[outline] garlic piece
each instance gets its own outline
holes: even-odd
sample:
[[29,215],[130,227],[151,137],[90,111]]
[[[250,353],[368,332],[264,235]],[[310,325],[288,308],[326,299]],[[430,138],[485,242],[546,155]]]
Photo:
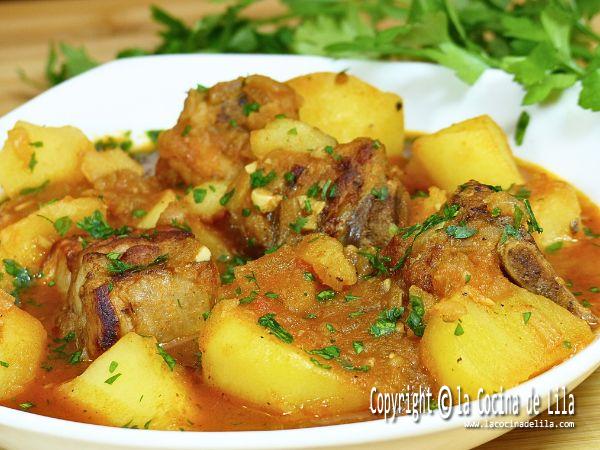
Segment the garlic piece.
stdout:
[[252,189],[251,198],[253,204],[258,207],[261,212],[266,213],[271,212],[276,209],[279,204],[283,199],[282,195],[274,194],[270,191],[266,189],[262,188],[257,188],[253,190]]

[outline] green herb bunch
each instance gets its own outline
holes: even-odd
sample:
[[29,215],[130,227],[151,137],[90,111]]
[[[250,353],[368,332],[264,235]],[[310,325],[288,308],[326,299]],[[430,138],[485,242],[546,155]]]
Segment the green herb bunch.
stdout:
[[[235,0],[220,14],[208,15],[190,25],[155,6],[151,7],[152,19],[162,26],[160,44],[152,49],[130,48],[117,53],[118,58],[154,54],[183,53],[245,53],[306,54],[356,58],[429,61],[451,68],[461,80],[473,84],[487,68],[498,68],[511,74],[525,88],[524,105],[540,103],[580,81],[582,86],[578,104],[584,108],[600,112],[600,37],[590,26],[591,19],[600,12],[600,0],[412,0],[279,0],[285,12],[258,19],[247,18],[245,11],[249,5],[266,0]],[[51,47],[46,69],[46,76],[49,84],[56,84],[98,65],[84,50],[62,43]]]

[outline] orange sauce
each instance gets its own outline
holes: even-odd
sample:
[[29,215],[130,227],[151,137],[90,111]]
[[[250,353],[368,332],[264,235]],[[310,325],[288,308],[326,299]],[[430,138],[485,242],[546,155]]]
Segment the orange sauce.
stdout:
[[[30,384],[24,392],[12,399],[0,403],[4,406],[17,409],[21,403],[30,402],[35,405],[29,412],[53,417],[88,423],[99,423],[90,412],[76,410],[66,405],[55,394],[56,387],[82,373],[90,363],[83,361],[77,364],[70,364],[67,360],[69,354],[75,350],[71,344],[61,341],[55,325],[62,303],[55,289],[41,284],[28,290],[23,297],[22,308],[42,322],[49,334],[48,352],[36,381]],[[189,430],[213,431],[218,430],[257,430],[294,428],[371,420],[376,418],[368,412],[326,418],[314,416],[275,415],[245,404],[238,400],[202,384],[201,370],[189,368],[189,382],[193,384],[198,404],[207,412],[202,423],[190,423]],[[600,239],[593,239],[580,232],[576,242],[565,244],[560,251],[547,256],[559,275],[569,282],[571,289],[580,300],[588,302],[595,314],[600,316],[600,293],[596,287],[600,287],[600,273],[598,265],[600,258]],[[600,210],[585,195],[578,193],[582,211],[583,226],[600,233]],[[529,163],[519,162],[520,168],[527,179],[545,173],[542,169]],[[417,344],[402,350],[414,353],[408,357],[418,358]]]

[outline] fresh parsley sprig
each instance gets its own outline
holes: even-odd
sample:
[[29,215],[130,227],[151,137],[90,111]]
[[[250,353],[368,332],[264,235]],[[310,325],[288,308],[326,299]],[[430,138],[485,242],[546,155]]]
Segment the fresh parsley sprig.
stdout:
[[[130,48],[118,52],[117,58],[154,54],[183,53],[261,53],[302,54],[379,59],[404,59],[434,62],[450,68],[466,83],[474,83],[487,68],[498,68],[511,74],[526,90],[522,104],[529,105],[542,102],[580,81],[582,86],[579,101],[581,107],[600,112],[600,35],[590,27],[591,19],[600,12],[600,2],[587,0],[544,0],[516,2],[507,0],[481,1],[419,0],[401,2],[396,0],[279,0],[285,12],[274,11],[273,15],[258,19],[249,18],[244,12],[247,7],[264,0],[235,0],[223,13],[206,16],[189,25],[155,5],[151,7],[152,20],[161,26],[159,44],[153,49]],[[98,65],[83,49],[61,43],[51,46],[46,69],[46,79],[52,86]]]

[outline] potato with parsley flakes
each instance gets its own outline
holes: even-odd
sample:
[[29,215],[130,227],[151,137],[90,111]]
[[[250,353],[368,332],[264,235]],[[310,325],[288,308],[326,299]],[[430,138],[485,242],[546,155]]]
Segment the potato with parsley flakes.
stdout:
[[432,134],[422,136],[415,140],[412,149],[412,161],[408,164],[418,167],[425,172],[427,177],[435,186],[450,192],[454,191],[458,186],[471,180],[476,180],[483,184],[498,185],[506,189],[515,184],[523,184],[524,180],[518,169],[507,140],[506,136],[500,127],[488,116],[483,115],[456,124]]
[[338,144],[335,139],[317,128],[301,121],[284,118],[280,118],[271,122],[261,129],[250,132],[250,146],[253,154],[259,159],[263,159],[273,151],[284,150],[298,152],[306,152],[316,157],[321,158],[328,157],[323,148],[330,147],[334,147]]
[[158,345],[153,337],[143,337],[134,333],[129,333],[122,338],[109,350],[94,361],[83,374],[59,387],[57,392],[66,405],[77,410],[81,410],[90,415],[91,421],[98,424],[132,428],[147,429],[175,430],[189,428],[189,424],[199,421],[200,412],[184,374],[180,367],[172,357]]
[[479,388],[483,388],[488,394],[512,387],[552,367],[588,344],[594,337],[587,324],[550,300],[517,287],[503,299],[494,301],[476,290],[467,287],[461,292],[441,301],[431,309],[427,316],[427,326],[420,345],[422,359],[437,385],[446,385],[454,389],[460,385],[463,392],[475,398]]
[[[44,259],[54,243],[63,237],[82,232],[77,228],[76,223],[98,211],[106,214],[106,209],[101,199],[88,197],[74,198],[68,196],[60,200],[49,203],[16,222],[0,230],[0,260],[13,260],[33,273],[37,272]],[[10,290],[13,277],[5,273],[1,283],[3,288]],[[6,264],[2,269],[6,272]]]
[[184,198],[184,203],[187,210],[192,214],[207,222],[211,222],[221,217],[225,214],[225,206],[221,204],[221,200],[227,191],[228,183],[223,181],[208,181],[194,187],[188,192]]
[[23,391],[28,383],[32,382],[39,371],[41,361],[46,349],[46,331],[38,320],[15,305],[14,298],[0,290],[0,400],[5,400],[13,397]]
[[388,156],[397,156],[402,154],[404,143],[403,101],[397,94],[382,91],[356,77],[342,72],[337,74],[324,72],[305,75],[290,80],[286,83],[304,98],[299,111],[300,120],[309,124],[332,136],[341,143],[349,142],[356,138],[367,137],[380,140],[385,146]]
[[201,340],[203,375],[206,383],[226,393],[271,411],[281,413],[307,413],[312,414],[356,411],[368,407],[368,390],[357,381],[360,375],[342,368],[333,361],[321,363],[310,354],[293,344],[293,336],[278,323],[276,315],[262,314],[238,307],[238,300],[222,300],[213,310]]
[[9,197],[13,197],[27,190],[49,183],[65,183],[74,185],[85,180],[81,167],[82,159],[86,153],[93,152],[93,145],[79,129],[70,126],[60,127],[47,127],[34,125],[20,120],[8,133],[8,137],[0,154],[0,184]]

